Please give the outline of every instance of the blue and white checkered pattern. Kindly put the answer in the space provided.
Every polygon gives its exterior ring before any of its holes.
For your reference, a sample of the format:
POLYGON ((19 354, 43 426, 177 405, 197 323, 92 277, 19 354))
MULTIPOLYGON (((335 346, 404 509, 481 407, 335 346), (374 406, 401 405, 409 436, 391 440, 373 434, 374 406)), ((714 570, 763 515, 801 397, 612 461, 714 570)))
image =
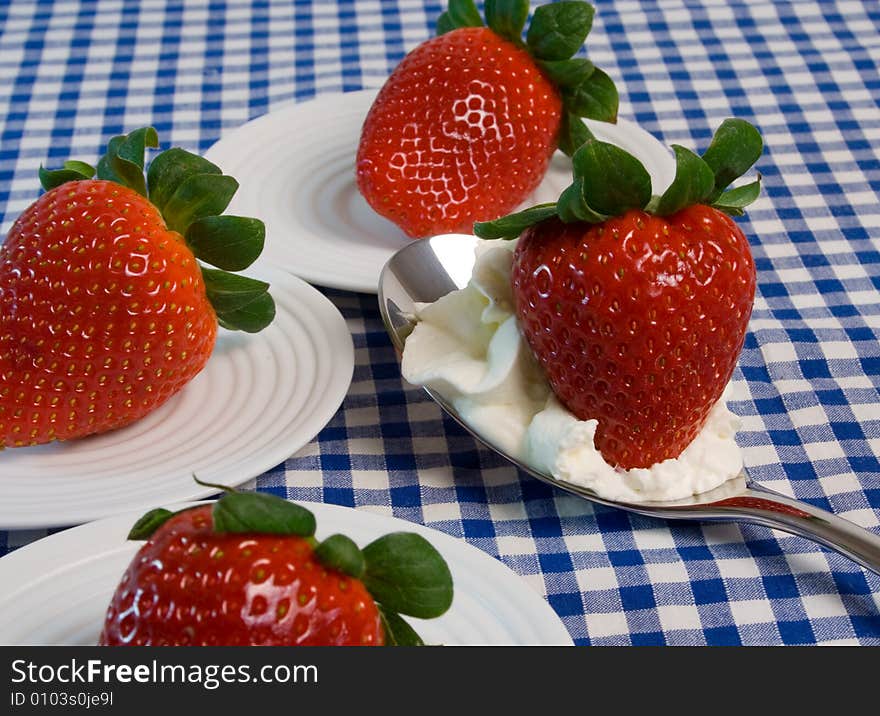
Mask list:
MULTIPOLYGON (((598 14, 589 40, 590 56, 616 79, 623 99, 621 111, 666 141, 703 148, 721 119, 735 114, 758 125, 768 147, 759 167, 765 178, 765 192, 741 225, 752 238, 760 291, 735 383, 745 463, 758 481, 877 530, 880 516, 880 126, 880 7, 878 3, 744 0, 596 0, 598 14)), ((526 477, 480 447, 419 391, 404 385, 373 297, 328 290, 348 321, 357 348, 354 381, 342 409, 311 444, 257 481, 258 488, 297 498, 354 506, 419 522, 458 536, 502 560, 549 600, 579 644, 880 644, 880 578, 803 540, 753 526, 664 523, 592 505, 526 477)), ((93 158, 110 136, 151 123, 165 142, 204 151, 225 130, 266 112, 314 95, 378 86, 405 51, 428 37, 441 2, 366 0, 310 1, 13 0, 0 6, 0 233, 37 196, 36 168, 70 157, 93 158)), ((0 533, 0 554, 41 536, 41 532, 0 533)))

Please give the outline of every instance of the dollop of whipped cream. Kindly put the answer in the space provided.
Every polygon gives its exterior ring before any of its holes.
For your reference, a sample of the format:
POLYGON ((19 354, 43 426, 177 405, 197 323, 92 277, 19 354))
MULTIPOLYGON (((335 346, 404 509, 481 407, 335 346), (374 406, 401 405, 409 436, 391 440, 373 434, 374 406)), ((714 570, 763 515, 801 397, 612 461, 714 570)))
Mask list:
POLYGON ((743 459, 734 438, 740 419, 726 408, 730 385, 713 408, 702 430, 678 458, 669 459, 646 468, 620 469, 607 464, 594 443, 597 420, 579 420, 558 401, 518 328, 509 277, 516 241, 479 241, 471 280, 465 288, 450 293, 433 303, 416 305, 416 325, 406 342, 402 360, 402 375, 411 384, 427 387, 443 396, 478 434, 524 464, 561 480, 586 487, 605 499, 624 502, 667 501, 685 498, 714 488, 740 474, 743 459))

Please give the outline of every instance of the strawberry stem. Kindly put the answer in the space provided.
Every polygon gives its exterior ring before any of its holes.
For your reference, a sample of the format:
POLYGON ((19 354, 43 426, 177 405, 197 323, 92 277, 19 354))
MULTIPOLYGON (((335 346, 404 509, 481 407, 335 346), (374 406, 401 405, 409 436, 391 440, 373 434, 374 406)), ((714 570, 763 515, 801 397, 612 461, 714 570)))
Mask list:
POLYGON ((192 477, 195 482, 199 485, 205 487, 215 488, 219 491, 226 493, 233 493, 238 491, 234 488, 229 486, 203 481, 196 476, 195 473, 192 473, 192 477))

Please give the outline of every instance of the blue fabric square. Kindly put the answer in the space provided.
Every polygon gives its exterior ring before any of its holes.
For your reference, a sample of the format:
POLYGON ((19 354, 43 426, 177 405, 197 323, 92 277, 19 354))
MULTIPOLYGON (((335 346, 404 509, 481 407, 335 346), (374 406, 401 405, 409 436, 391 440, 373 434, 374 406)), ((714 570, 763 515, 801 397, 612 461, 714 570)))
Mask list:
POLYGON ((696 605, 717 603, 727 601, 727 596, 723 581, 719 579, 694 580, 691 585, 696 605))
POLYGON ((636 632, 631 634, 631 638, 633 646, 663 646, 667 643, 665 635, 661 632, 636 632))
POLYGON ((876 638, 880 633, 880 615, 862 615, 854 614, 850 616, 852 622, 854 631, 857 637, 871 637, 876 638))
POLYGON ((462 525, 465 537, 481 538, 494 537, 496 533, 494 525, 490 520, 472 519, 462 519, 462 525))
POLYGON ((621 602, 624 610, 629 611, 643 609, 653 609, 656 605, 653 589, 650 585, 639 585, 635 586, 620 587, 620 592, 621 602))
POLYGON ((840 440, 853 440, 864 439, 865 435, 860 425, 854 422, 832 422, 831 427, 836 437, 840 440))
POLYGON ((795 621, 780 621, 777 625, 784 644, 788 645, 809 644, 815 642, 815 637, 811 626, 809 620, 799 620, 795 621))
POLYGON ((682 559, 688 561, 711 560, 714 558, 712 553, 706 545, 692 545, 679 547, 677 550, 682 559))
POLYGON ((736 626, 725 626, 723 627, 713 627, 704 629, 704 633, 707 646, 737 646, 743 644, 736 626))
POLYGON ((797 584, 793 576, 789 574, 763 576, 762 580, 768 597, 775 599, 796 598, 799 594, 797 584))
POLYGON ((579 615, 583 615, 584 607, 580 593, 562 593, 560 594, 549 594, 547 598, 550 605, 560 617, 579 615))
POLYGON ((626 513, 620 510, 613 510, 605 508, 596 508, 596 522, 602 532, 629 531, 631 528, 629 517, 626 513))
POLYGON ((324 453, 320 455, 321 469, 327 471, 346 471, 351 469, 351 462, 349 454, 334 454, 324 453))
POLYGON ((388 454, 386 457, 386 464, 389 471, 398 470, 414 470, 416 467, 416 459, 414 455, 408 454, 388 454))
POLYGON ((324 501, 330 504, 345 505, 351 504, 353 497, 353 491, 351 488, 329 487, 324 487, 323 492, 323 501, 324 501))
POLYGON ((561 573, 571 571, 572 566, 571 557, 566 553, 547 553, 539 555, 539 560, 543 571, 547 573, 561 573))
POLYGON ((421 505, 420 492, 420 487, 417 485, 406 485, 404 486, 397 486, 390 488, 391 503, 395 506, 404 507, 417 507, 421 505))
POLYGON ((615 550, 607 552, 609 559, 612 565, 617 566, 630 566, 644 564, 644 559, 641 553, 637 550, 615 550))

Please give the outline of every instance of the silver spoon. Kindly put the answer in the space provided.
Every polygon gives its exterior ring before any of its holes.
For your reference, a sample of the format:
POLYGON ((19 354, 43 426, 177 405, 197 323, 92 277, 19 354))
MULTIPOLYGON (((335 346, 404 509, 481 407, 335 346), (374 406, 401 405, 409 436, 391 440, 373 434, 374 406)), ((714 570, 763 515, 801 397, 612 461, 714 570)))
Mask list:
MULTIPOLYGON (((588 489, 562 481, 531 468, 508 454, 474 431, 441 395, 426 389, 430 397, 477 439, 525 472, 560 489, 598 503, 653 517, 682 520, 719 521, 740 521, 762 525, 805 537, 846 556, 868 569, 880 574, 880 536, 831 513, 753 484, 745 472, 716 489, 682 500, 667 502, 627 503, 605 500, 588 489)), ((413 326, 414 304, 434 301, 452 291, 466 286, 470 279, 475 258, 474 250, 477 240, 474 236, 451 234, 413 242, 396 253, 384 267, 379 284, 379 304, 384 323, 394 345, 400 352, 413 326)))

